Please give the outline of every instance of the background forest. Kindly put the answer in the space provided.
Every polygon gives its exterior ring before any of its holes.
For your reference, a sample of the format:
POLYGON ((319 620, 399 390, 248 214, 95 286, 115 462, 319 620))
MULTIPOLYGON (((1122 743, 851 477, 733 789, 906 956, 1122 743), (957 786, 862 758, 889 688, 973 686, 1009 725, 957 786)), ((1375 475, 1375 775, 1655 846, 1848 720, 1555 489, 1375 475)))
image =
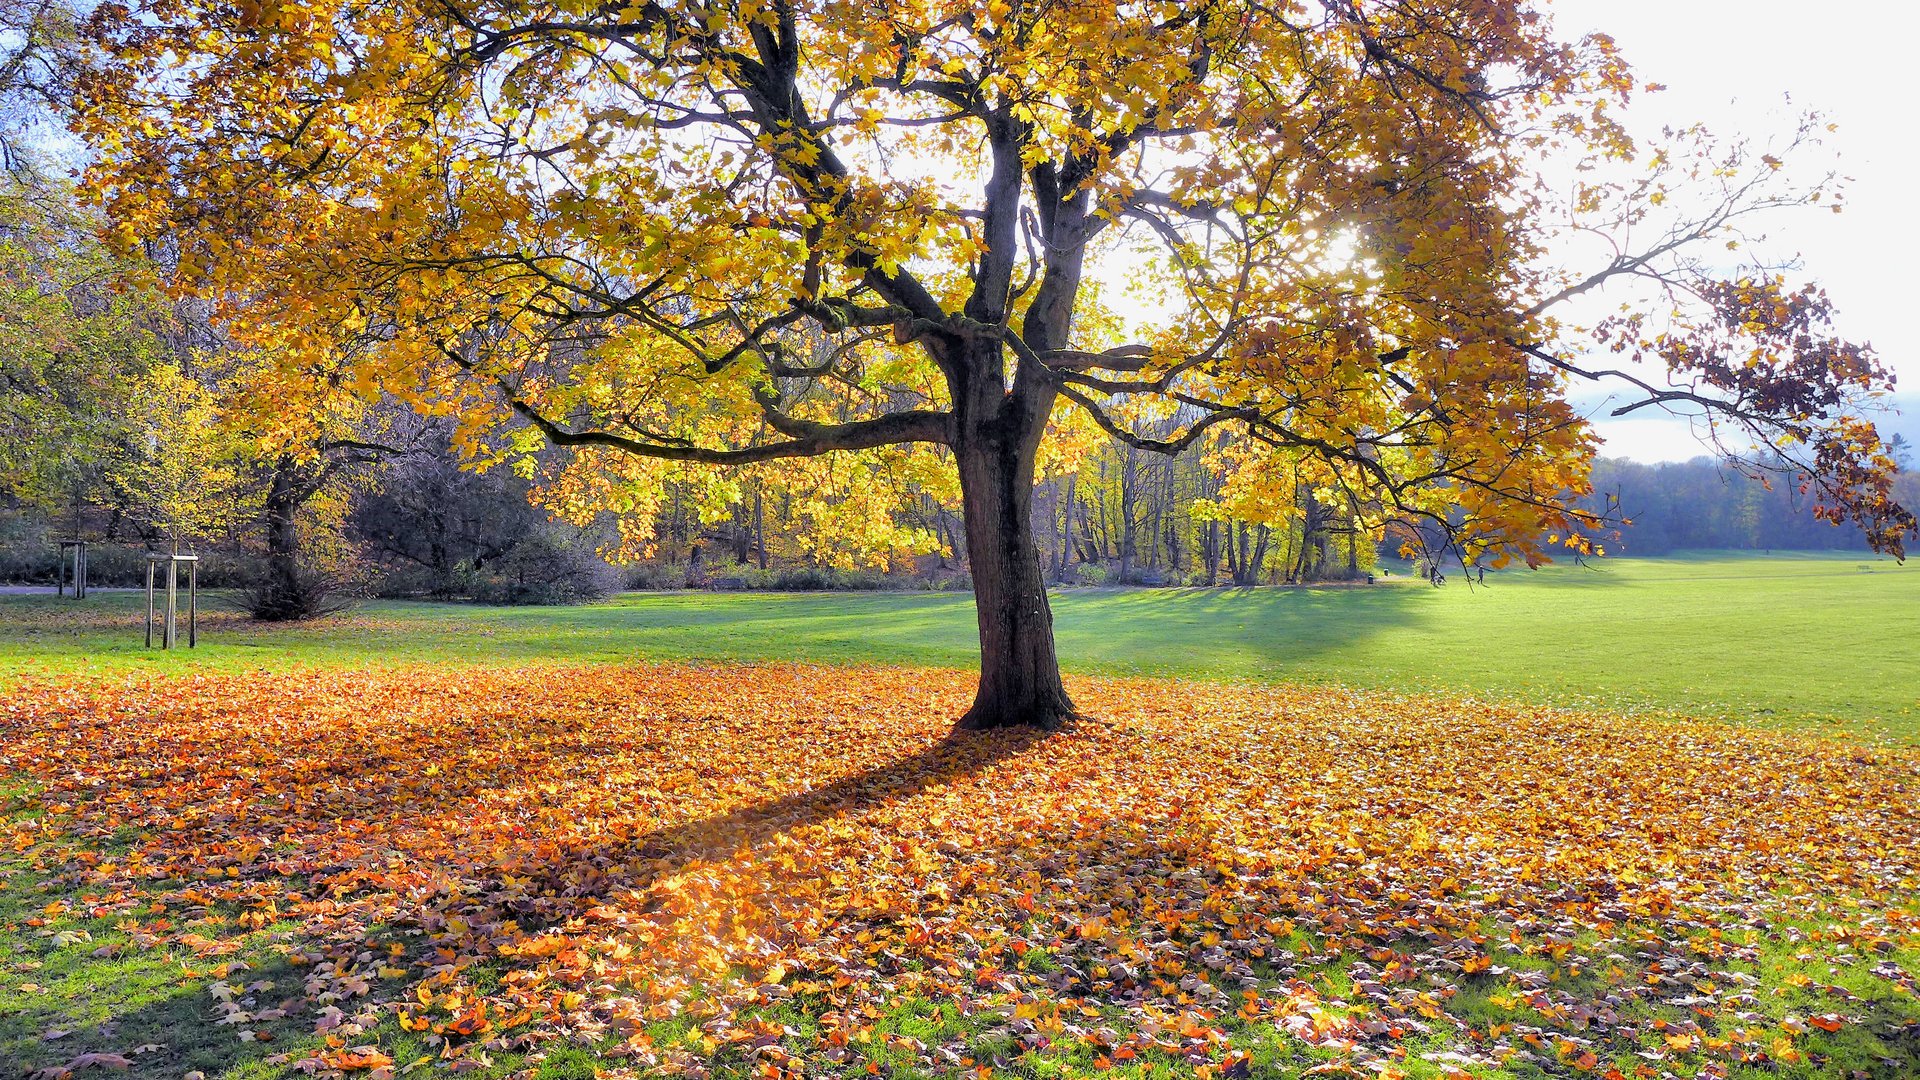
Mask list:
MULTIPOLYGON (((257 614, 299 618, 359 593, 526 603, 577 601, 625 588, 965 588, 964 532, 951 480, 914 470, 834 476, 830 460, 808 486, 746 470, 725 484, 695 472, 667 483, 657 506, 571 508, 542 485, 555 451, 503 449, 490 469, 464 468, 450 421, 350 407, 295 436, 233 423, 220 403, 246 399, 257 363, 222 338, 204 308, 161 297, 171 253, 156 244, 138 264, 109 255, 96 240, 96 220, 60 181, 19 169, 0 191, 0 504, 0 581, 45 584, 55 577, 58 539, 89 539, 93 585, 137 585, 144 574, 144 552, 178 543, 207 554, 206 584, 245 588, 257 614)), ((1036 493, 1035 529, 1054 583, 1162 586, 1276 584, 1364 578, 1413 540, 1303 462, 1267 461, 1257 486, 1232 482, 1241 448, 1224 431, 1173 456, 1149 453, 1092 431, 1074 460, 1045 474, 1036 493)), ((1865 547, 1858 529, 1816 519, 1810 501, 1789 483, 1752 478, 1707 458, 1657 465, 1601 458, 1587 508, 1627 522, 1593 539, 1609 551, 1653 555, 1681 549, 1845 549, 1865 547)), ((1904 498, 1920 502, 1920 475, 1898 437, 1904 498)), ((1173 431, 1188 420, 1176 413, 1142 425, 1173 431)))

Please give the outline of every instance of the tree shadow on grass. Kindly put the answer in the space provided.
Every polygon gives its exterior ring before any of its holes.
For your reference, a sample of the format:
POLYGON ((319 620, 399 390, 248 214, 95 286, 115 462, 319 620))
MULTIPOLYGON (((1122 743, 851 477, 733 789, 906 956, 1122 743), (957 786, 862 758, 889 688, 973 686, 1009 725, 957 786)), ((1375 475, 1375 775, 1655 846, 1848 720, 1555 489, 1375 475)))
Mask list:
MULTIPOLYGON (((170 946, 69 962, 30 1007, 0 1018, 0 1074, 9 1077, 60 1066, 85 1052, 117 1054, 131 1062, 131 1077, 175 1077, 196 1069, 212 1076, 253 1067, 271 1071, 267 1058, 290 1053, 296 1060, 319 1049, 313 1031, 318 1005, 299 1002, 304 971, 279 953, 237 952, 231 956, 175 960, 170 946), (208 986, 217 963, 243 956, 252 967, 235 971, 226 981, 243 987, 264 979, 275 985, 244 995, 251 1011, 292 1005, 287 1016, 222 1026, 208 986), (242 1040, 241 1030, 267 1032, 268 1040, 242 1040), (69 1033, 51 1041, 43 1037, 49 1030, 69 1033)), ((544 866, 468 866, 461 873, 482 904, 505 880, 518 879, 517 893, 536 899, 530 907, 500 910, 532 934, 562 924, 603 899, 601 884, 636 891, 705 859, 722 858, 786 832, 910 798, 929 787, 958 782, 1033 747, 1047 736, 1021 731, 956 734, 816 787, 803 787, 723 813, 657 829, 618 842, 560 848, 544 866)), ((303 805, 306 812, 363 814, 375 808, 374 792, 335 789, 303 805)), ((483 783, 472 780, 436 786, 431 797, 455 802, 478 794, 483 783)), ((559 748, 557 758, 594 757, 613 745, 592 743, 559 748)), ((418 812, 412 793, 379 807, 391 815, 418 812)), ((363 759, 357 751, 337 758, 337 776, 352 775, 363 759)), ((437 899, 430 898, 395 920, 396 927, 427 915, 437 899)), ((241 871, 240 877, 280 876, 263 861, 241 871)), ((390 763, 411 772, 429 763, 423 758, 390 763)), ((35 906, 64 893, 64 885, 32 901, 35 906)), ((25 902, 25 890, 14 889, 11 898, 25 902)), ((343 1001, 341 1007, 352 1013, 357 1002, 343 1001)))
MULTIPOLYGON (((1048 733, 1021 729, 1004 731, 951 733, 907 756, 886 761, 815 787, 804 787, 719 814, 660 828, 620 841, 566 849, 564 857, 542 868, 521 869, 538 891, 554 897, 593 898, 601 884, 610 884, 625 890, 639 890, 705 860, 725 858, 740 850, 758 848, 776 836, 904 801, 928 789, 964 781, 1005 760, 1019 756, 1049 739, 1048 733), (605 881, 616 866, 620 871, 617 880, 605 881)), ((550 925, 578 914, 578 904, 563 904, 533 925, 550 925)))
MULTIPOLYGON (((93 928, 86 943, 62 946, 53 939, 24 932, 13 941, 10 954, 0 951, 12 983, 42 988, 19 996, 12 1008, 0 1010, 0 1077, 27 1077, 43 1069, 55 1071, 87 1054, 111 1055, 79 1069, 76 1074, 177 1078, 195 1070, 214 1076, 286 1050, 288 1040, 312 1032, 312 1010, 242 1024, 223 1024, 207 986, 217 965, 231 963, 230 982, 239 986, 273 984, 243 993, 254 1011, 266 1011, 300 997, 303 972, 283 954, 262 949, 221 949, 221 955, 195 959, 187 950, 166 946, 139 948, 124 934, 103 926, 101 921, 76 917, 52 924, 67 929, 93 928), (241 1030, 266 1032, 264 1040, 241 1041, 241 1030), (95 948, 112 949, 110 957, 94 958, 95 948)), ((35 893, 25 879, 17 878, 0 896, 0 914, 10 923, 45 899, 65 897, 62 891, 35 893)))

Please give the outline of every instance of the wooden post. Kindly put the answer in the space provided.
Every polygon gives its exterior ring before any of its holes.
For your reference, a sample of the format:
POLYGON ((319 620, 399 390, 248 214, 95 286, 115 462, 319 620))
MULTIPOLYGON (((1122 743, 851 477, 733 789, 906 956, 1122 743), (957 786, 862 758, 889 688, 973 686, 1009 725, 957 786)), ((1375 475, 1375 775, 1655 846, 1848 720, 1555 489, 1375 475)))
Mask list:
POLYGON ((197 648, 197 560, 189 563, 189 648, 197 648))
POLYGON ((64 596, 70 583, 74 598, 78 600, 86 598, 88 581, 87 544, 81 540, 58 541, 59 555, 56 576, 56 596, 64 596))
POLYGON ((164 648, 169 650, 175 648, 177 641, 177 609, 178 561, 169 558, 166 591, 165 621, 163 630, 164 648))
POLYGON ((156 565, 153 559, 149 558, 146 585, 146 647, 151 648, 153 643, 154 605, 154 594, 156 565))

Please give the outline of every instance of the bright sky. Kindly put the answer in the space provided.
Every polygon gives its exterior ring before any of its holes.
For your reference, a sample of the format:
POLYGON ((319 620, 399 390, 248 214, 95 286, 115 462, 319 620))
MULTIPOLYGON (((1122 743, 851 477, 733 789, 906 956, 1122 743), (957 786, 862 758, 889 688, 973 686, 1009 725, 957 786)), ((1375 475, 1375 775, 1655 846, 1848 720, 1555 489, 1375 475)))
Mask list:
MULTIPOLYGON (((1920 324, 1913 319, 1915 271, 1910 259, 1920 247, 1920 212, 1915 209, 1912 180, 1920 174, 1920 147, 1908 79, 1911 66, 1908 5, 1892 0, 1834 0, 1812 9, 1798 0, 1554 0, 1556 23, 1564 37, 1600 29, 1612 35, 1643 81, 1664 83, 1666 92, 1638 96, 1629 115, 1637 131, 1702 121, 1718 134, 1766 135, 1789 130, 1795 116, 1811 108, 1840 127, 1826 139, 1845 184, 1847 212, 1836 216, 1823 208, 1782 215, 1769 234, 1769 252, 1803 255, 1806 271, 1826 286, 1839 311, 1838 327, 1846 338, 1870 341, 1899 374, 1905 415, 1895 427, 1913 429, 1920 419, 1920 324)), ((1649 461, 1685 459, 1704 452, 1683 420, 1644 420, 1603 424, 1607 454, 1649 461)))

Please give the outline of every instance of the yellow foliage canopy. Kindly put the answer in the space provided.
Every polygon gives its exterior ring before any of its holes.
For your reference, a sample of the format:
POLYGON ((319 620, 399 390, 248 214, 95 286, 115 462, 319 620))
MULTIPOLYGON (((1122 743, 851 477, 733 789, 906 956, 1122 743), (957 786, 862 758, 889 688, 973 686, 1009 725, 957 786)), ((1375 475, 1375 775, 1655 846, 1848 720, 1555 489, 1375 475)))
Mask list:
MULTIPOLYGON (((1591 438, 1560 396, 1564 373, 1513 345, 1553 342, 1537 304, 1565 282, 1540 268, 1542 199, 1529 164, 1548 150, 1613 156, 1628 148, 1604 110, 1630 83, 1605 39, 1559 44, 1542 17, 1518 4, 1480 0, 1437 11, 1260 5, 792 2, 587 9, 544 3, 168 3, 100 23, 119 61, 90 85, 85 125, 122 239, 184 232, 183 286, 252 305, 240 332, 285 357, 288 381, 327 380, 462 416, 464 445, 481 458, 512 452, 498 431, 517 418, 556 438, 697 465, 766 462, 819 451, 1040 442, 1057 400, 1125 434, 1121 402, 1151 396, 1183 411, 1179 445, 1210 427, 1317 455, 1389 513, 1440 516, 1537 558, 1542 534, 1583 525, 1564 500, 1582 490, 1591 438), (1092 298, 1099 268, 1127 270, 1126 318, 1103 317, 1092 298)), ((647 505, 664 473, 590 454, 559 493, 647 505)))

